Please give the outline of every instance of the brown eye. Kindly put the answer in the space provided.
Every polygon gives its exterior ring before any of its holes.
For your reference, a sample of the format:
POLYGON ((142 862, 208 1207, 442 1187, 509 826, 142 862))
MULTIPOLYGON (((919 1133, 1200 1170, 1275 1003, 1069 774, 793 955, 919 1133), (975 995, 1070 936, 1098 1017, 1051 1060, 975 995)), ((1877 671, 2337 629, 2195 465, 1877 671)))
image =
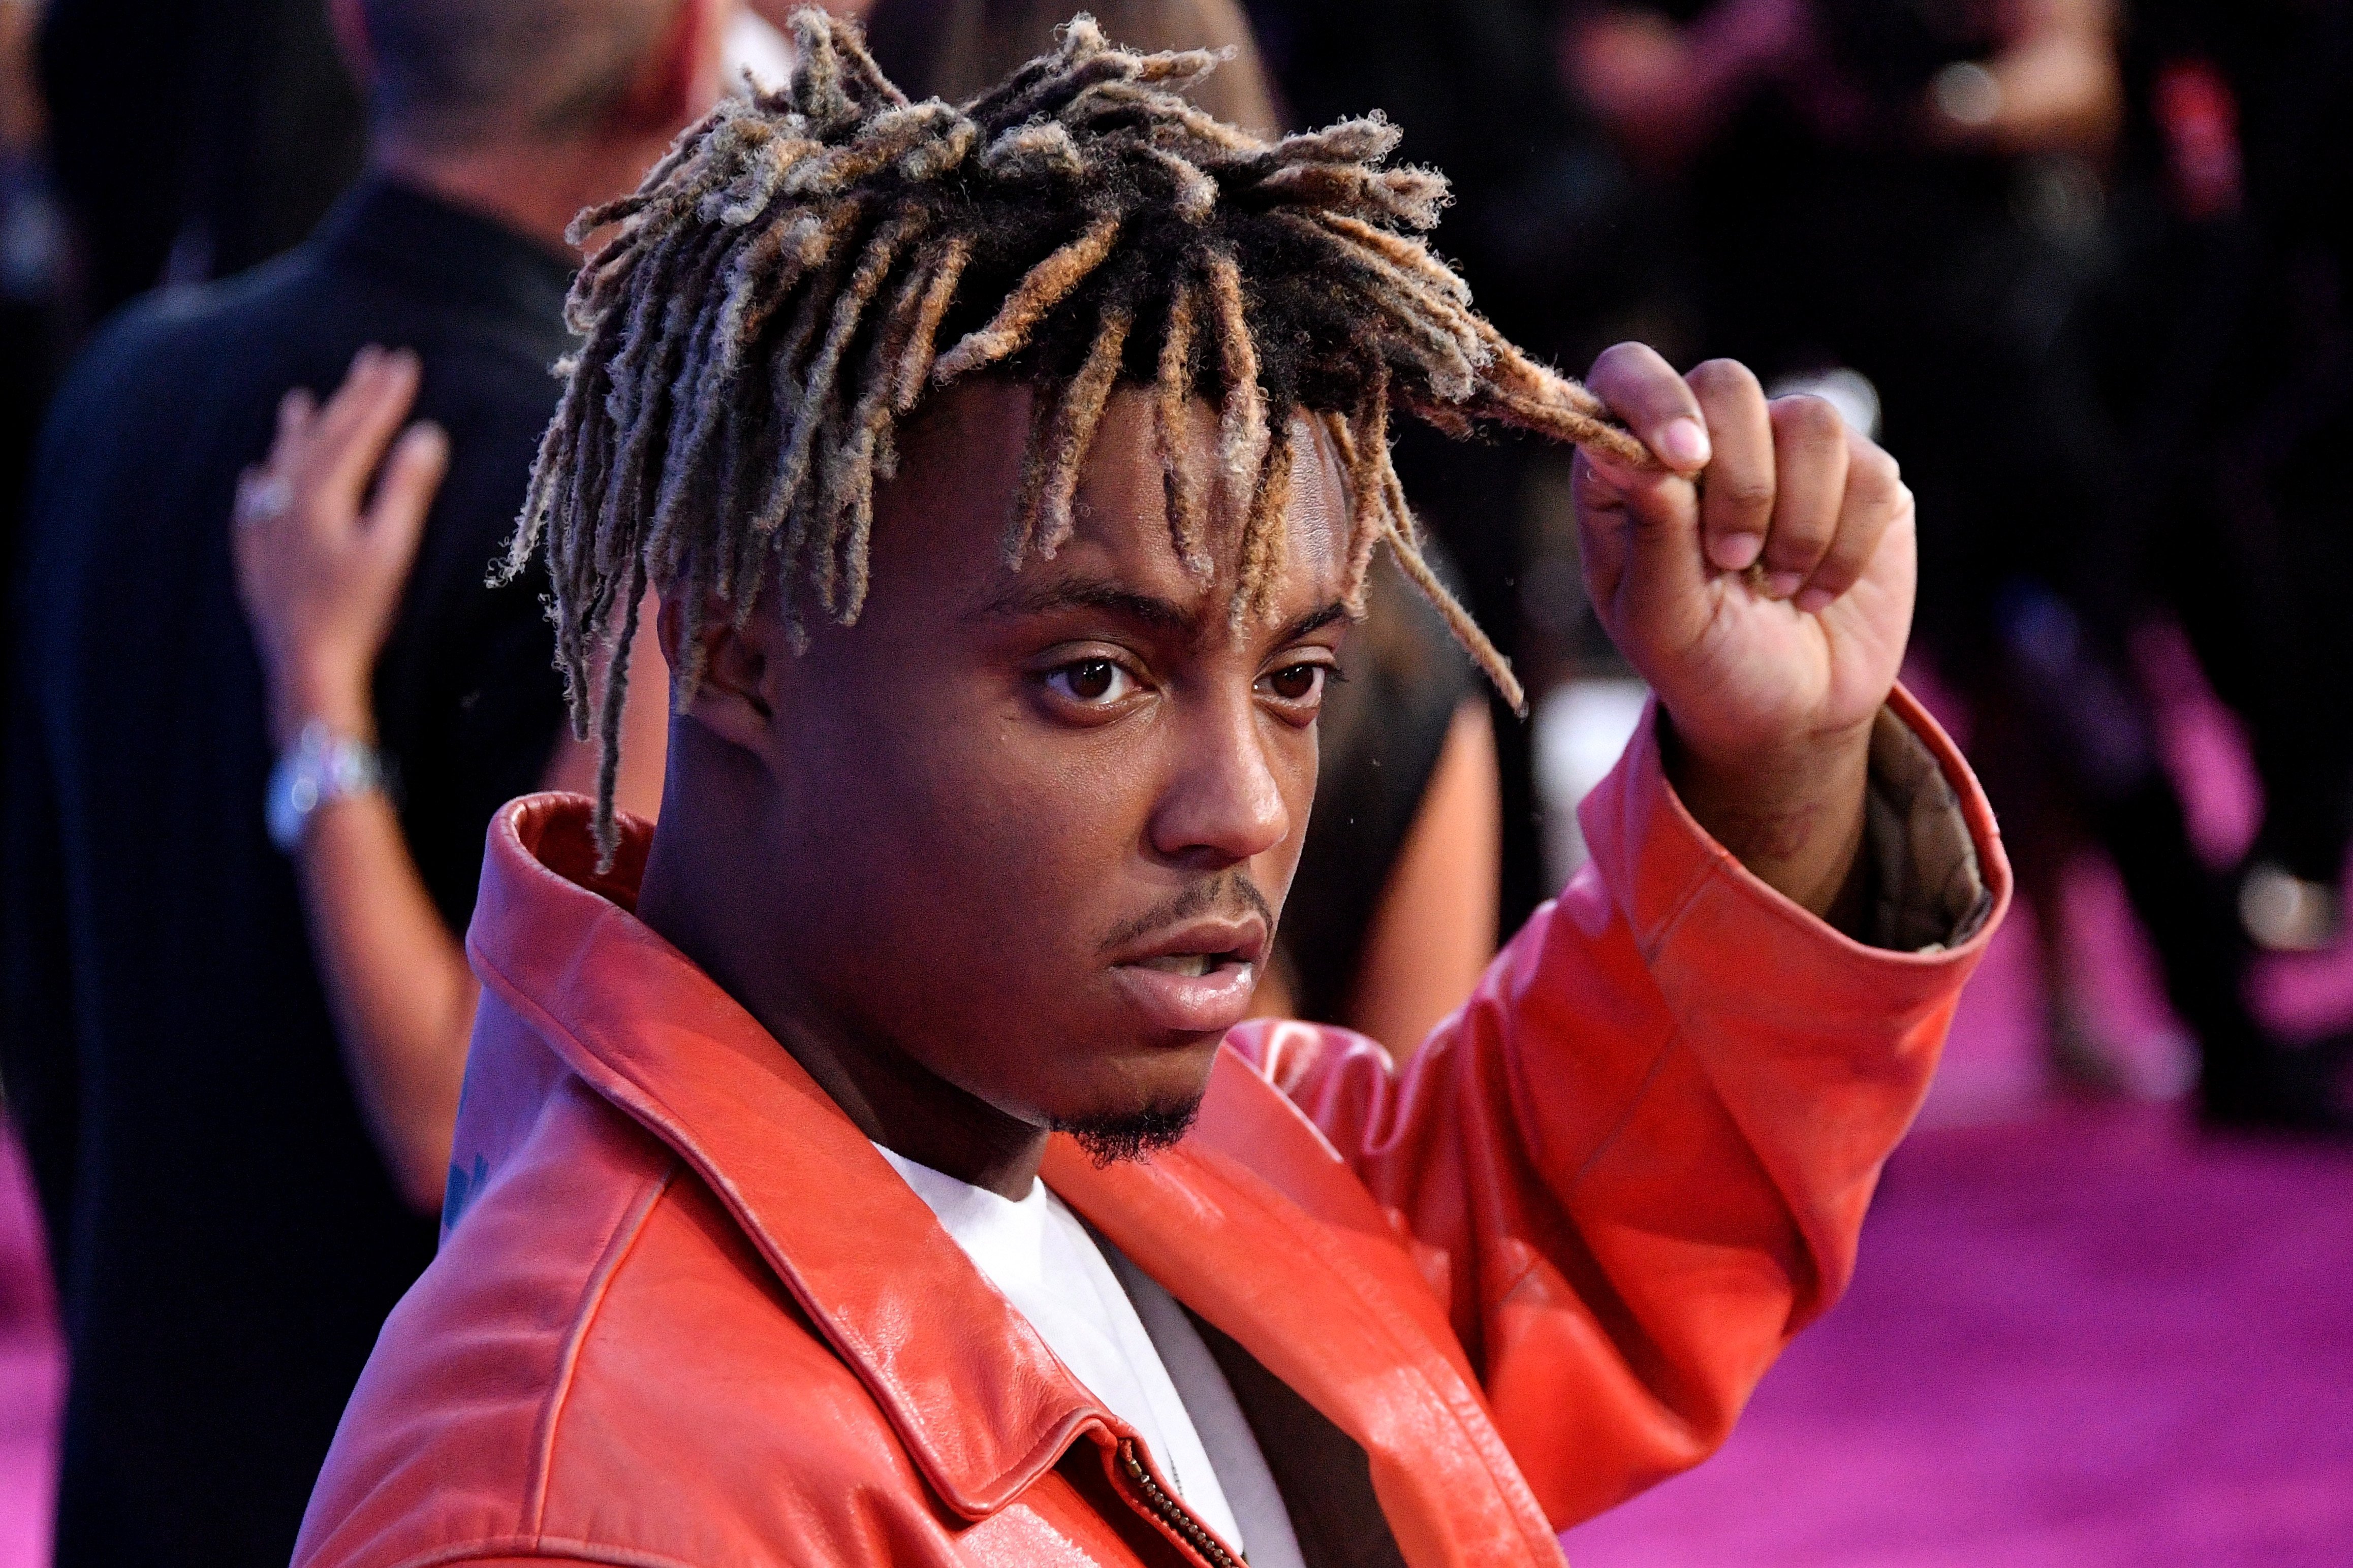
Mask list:
POLYGON ((1126 671, 1109 658, 1087 658, 1054 669, 1047 677, 1047 685, 1065 699, 1089 705, 1101 705, 1125 696, 1134 684, 1126 671))
POLYGON ((1301 703, 1310 700, 1320 693, 1325 673, 1324 667, 1317 664, 1301 664, 1277 670, 1267 678, 1270 688, 1277 697, 1287 702, 1301 703))

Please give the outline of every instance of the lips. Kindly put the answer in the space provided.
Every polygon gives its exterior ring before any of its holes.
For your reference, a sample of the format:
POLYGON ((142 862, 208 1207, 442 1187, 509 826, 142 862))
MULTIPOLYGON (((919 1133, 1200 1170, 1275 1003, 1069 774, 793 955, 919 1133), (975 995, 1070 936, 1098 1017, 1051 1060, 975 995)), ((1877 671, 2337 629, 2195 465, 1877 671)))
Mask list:
POLYGON ((1110 973, 1132 1004, 1156 1028, 1184 1034, 1223 1033, 1248 1017, 1269 936, 1264 921, 1254 916, 1199 921, 1160 931, 1123 954, 1112 964, 1110 973))

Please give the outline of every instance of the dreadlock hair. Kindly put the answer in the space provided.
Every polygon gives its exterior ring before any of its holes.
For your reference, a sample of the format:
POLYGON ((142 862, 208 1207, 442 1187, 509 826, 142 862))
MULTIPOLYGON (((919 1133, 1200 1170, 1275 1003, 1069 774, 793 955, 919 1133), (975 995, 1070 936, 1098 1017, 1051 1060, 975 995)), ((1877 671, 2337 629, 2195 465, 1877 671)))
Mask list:
POLYGON ((717 604, 744 625, 763 590, 775 594, 797 647, 813 613, 851 625, 865 604, 876 483, 895 472, 897 427, 930 390, 990 373, 1035 391, 1021 483, 1002 546, 1009 566, 1052 554, 1071 536, 1077 478, 1113 391, 1122 383, 1150 388, 1173 546, 1192 572, 1208 578, 1210 509, 1240 521, 1235 622, 1271 612, 1294 457, 1289 432, 1294 412, 1320 422, 1345 471, 1349 498, 1347 599, 1360 613, 1366 564, 1383 541, 1508 701, 1525 710, 1509 665, 1430 570, 1389 457, 1388 418, 1398 408, 1459 436, 1493 425, 1533 429, 1648 468, 1651 458, 1585 388, 1529 360, 1471 309, 1469 287, 1420 240, 1449 198, 1441 174, 1386 164, 1399 132, 1377 114, 1271 142, 1215 120, 1178 94, 1218 59, 1202 50, 1141 55, 1113 47, 1083 14, 1062 29, 1059 46, 967 103, 911 102, 875 67, 855 26, 809 8, 791 20, 801 62, 787 88, 729 101, 684 135, 631 196, 582 214, 573 235, 619 226, 575 281, 567 318, 581 337, 502 571, 519 574, 543 536, 554 592, 551 611, 575 734, 602 743, 596 839, 607 858, 616 841, 612 799, 631 639, 648 586, 674 598, 685 624, 671 698, 681 710, 697 689, 702 618, 717 604), (1197 398, 1216 405, 1215 458, 1205 487, 1188 454, 1187 412, 1197 398))

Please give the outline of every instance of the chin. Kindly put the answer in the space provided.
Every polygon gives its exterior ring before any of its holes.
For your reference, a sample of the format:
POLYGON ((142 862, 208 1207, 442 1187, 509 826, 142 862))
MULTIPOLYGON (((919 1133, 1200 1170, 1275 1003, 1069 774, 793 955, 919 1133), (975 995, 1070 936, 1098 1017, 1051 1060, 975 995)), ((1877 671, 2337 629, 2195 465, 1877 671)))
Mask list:
POLYGON ((1145 1158, 1175 1145, 1188 1132, 1199 1110, 1202 1096, 1198 1092, 1187 1099, 1150 1104, 1126 1110, 1114 1110, 1054 1121, 1052 1130, 1070 1134, 1099 1168, 1124 1161, 1145 1158))
POLYGON ((1157 1033, 1130 1040, 1095 1063, 1077 1079, 1064 1079, 1060 1092, 1050 1097, 1045 1126, 1073 1136, 1099 1164, 1145 1156, 1174 1144, 1188 1131, 1202 1103, 1222 1035, 1175 1036, 1157 1033))

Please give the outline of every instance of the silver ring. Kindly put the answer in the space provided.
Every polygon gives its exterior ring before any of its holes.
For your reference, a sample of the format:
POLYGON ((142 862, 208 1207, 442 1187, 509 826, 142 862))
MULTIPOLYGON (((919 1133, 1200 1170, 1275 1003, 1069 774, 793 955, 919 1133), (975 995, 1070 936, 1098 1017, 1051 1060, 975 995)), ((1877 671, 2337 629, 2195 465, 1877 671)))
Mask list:
POLYGON ((241 525, 250 527, 276 520, 290 509, 293 499, 292 486, 285 478, 273 475, 248 485, 239 497, 237 508, 237 519, 241 525))

